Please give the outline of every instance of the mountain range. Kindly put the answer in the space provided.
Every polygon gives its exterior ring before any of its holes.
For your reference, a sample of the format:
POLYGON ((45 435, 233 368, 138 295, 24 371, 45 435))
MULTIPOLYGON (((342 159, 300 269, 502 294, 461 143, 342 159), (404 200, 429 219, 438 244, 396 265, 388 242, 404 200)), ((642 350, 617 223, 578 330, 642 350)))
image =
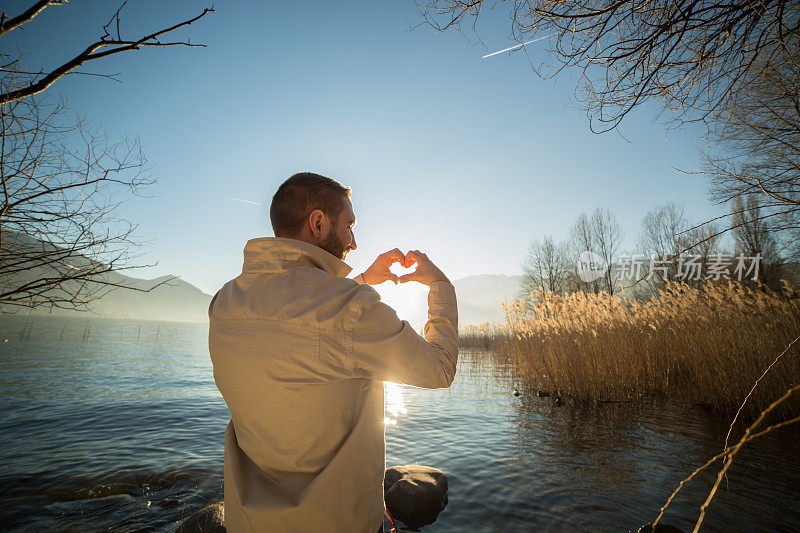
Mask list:
MULTIPOLYGON (((146 280, 117 274, 115 281, 122 285, 146 289, 153 287, 149 292, 121 289, 116 289, 91 303, 92 312, 100 317, 150 320, 162 320, 192 322, 202 322, 207 320, 207 310, 212 296, 178 277, 167 276, 146 280)), ((458 300, 459 322, 461 326, 504 320, 501 303, 515 300, 518 296, 521 276, 482 274, 454 280, 458 300)), ((62 309, 38 309, 31 311, 31 315, 76 316, 90 316, 86 312, 62 309)), ((30 312, 26 309, 18 311, 25 314, 30 312)))
MULTIPOLYGON (((139 290, 115 288, 90 303, 91 314, 81 310, 40 307, 32 310, 21 307, 0 306, 0 313, 16 312, 20 314, 64 316, 96 316, 108 318, 202 322, 207 321, 207 310, 212 296, 176 276, 167 276, 151 279, 144 279, 127 276, 116 270, 102 275, 105 282, 124 287, 131 287, 139 290)), ((520 291, 521 276, 482 274, 467 277, 454 281, 458 300, 460 326, 504 320, 501 303, 516 300, 520 291)), ((3 249, 0 264, 22 264, 24 268, 17 268, 14 274, 0 273, 0 283, 17 286, 36 279, 42 279, 56 271, 50 266, 40 266, 36 259, 30 260, 31 268, 25 267, 25 254, 33 258, 55 251, 60 270, 82 268, 94 263, 89 259, 79 254, 62 254, 60 249, 18 232, 2 231, 3 249)), ((407 317, 417 328, 424 321, 427 313, 423 296, 421 300, 415 304, 407 317)))

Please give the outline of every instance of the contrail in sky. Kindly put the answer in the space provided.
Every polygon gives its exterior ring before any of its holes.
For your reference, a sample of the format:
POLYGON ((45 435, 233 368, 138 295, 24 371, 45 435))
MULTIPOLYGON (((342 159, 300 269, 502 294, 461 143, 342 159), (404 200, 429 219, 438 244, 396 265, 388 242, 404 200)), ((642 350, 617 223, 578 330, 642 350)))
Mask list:
POLYGON ((256 202, 244 199, 237 198, 233 197, 228 197, 229 199, 249 204, 260 206, 264 205, 263 204, 256 202))
POLYGON ((482 60, 483 59, 505 52, 514 50, 526 45, 530 44, 534 42, 548 38, 551 35, 547 35, 542 37, 536 38, 526 42, 518 44, 508 48, 501 50, 482 56, 482 60))

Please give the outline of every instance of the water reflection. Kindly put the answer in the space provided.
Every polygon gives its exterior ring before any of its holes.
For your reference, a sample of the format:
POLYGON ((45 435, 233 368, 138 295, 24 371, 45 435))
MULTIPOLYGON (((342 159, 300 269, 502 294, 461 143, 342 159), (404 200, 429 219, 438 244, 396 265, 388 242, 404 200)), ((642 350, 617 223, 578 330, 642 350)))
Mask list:
MULTIPOLYGON (((486 531, 633 531, 653 520, 671 492, 683 478, 721 448, 728 425, 708 413, 676 404, 624 405, 613 404, 598 406, 571 404, 556 407, 550 399, 538 397, 517 381, 510 367, 496 364, 481 354, 463 353, 454 385, 448 390, 427 390, 404 386, 407 414, 386 431, 388 464, 420 463, 443 469, 448 475, 451 503, 425 532, 486 531), (522 391, 520 398, 513 395, 515 387, 522 391)), ((793 511, 800 501, 800 464, 790 459, 800 452, 799 432, 791 429, 783 435, 770 435, 740 456, 725 490, 718 493, 704 522, 703 531, 800 531, 800 517, 793 511)), ((670 507, 664 521, 690 531, 717 472, 713 470, 692 481, 670 507)))
POLYGON ((384 424, 388 426, 391 425, 397 425, 397 420, 400 414, 407 414, 404 401, 404 389, 402 386, 392 382, 384 382, 385 413, 384 424))
MULTIPOLYGON (((138 323, 120 321, 72 322, 37 320, 22 332, 26 321, 0 320, 0 360, 3 416, 0 420, 0 485, 5 499, 0 511, 0 530, 122 530, 175 531, 176 522, 197 509, 222 498, 224 429, 230 415, 212 380, 205 325, 138 323)), ((510 366, 483 354, 462 352, 455 381, 450 389, 428 390, 391 383, 384 383, 387 464, 428 464, 448 473, 449 505, 425 533, 523 531, 631 531, 652 520, 678 482, 720 449, 728 426, 703 412, 669 404, 629 407, 613 404, 597 407, 569 404, 559 407, 525 389, 516 379, 510 366)), ((800 531, 800 462, 800 432, 788 427, 786 432, 767 435, 737 458, 727 483, 711 505, 703 531, 800 531)), ((714 478, 711 472, 693 481, 674 503, 665 520, 689 531, 714 478)))

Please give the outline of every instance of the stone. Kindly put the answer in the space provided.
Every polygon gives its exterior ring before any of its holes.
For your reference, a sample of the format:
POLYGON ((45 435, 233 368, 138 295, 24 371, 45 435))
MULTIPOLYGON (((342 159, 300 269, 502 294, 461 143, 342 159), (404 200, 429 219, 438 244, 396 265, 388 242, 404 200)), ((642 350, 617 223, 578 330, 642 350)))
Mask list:
POLYGON ((448 502, 447 493, 448 488, 446 474, 439 469, 418 465, 406 465, 386 468, 384 482, 384 498, 388 509, 394 518, 401 521, 410 529, 416 529, 435 521, 448 502))
POLYGON ((221 501, 205 507, 201 509, 182 522, 178 527, 177 533, 226 533, 226 529, 224 517, 224 502, 221 501))

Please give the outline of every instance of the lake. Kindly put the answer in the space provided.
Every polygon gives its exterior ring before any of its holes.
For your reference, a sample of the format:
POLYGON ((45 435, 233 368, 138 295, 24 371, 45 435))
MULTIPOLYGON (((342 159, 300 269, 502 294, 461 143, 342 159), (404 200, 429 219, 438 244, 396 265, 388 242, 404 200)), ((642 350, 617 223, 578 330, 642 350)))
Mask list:
MULTIPOLYGON (((215 386, 208 354, 206 324, 4 316, 0 321, 0 388, 4 397, 0 429, 0 528, 4 531, 68 530, 73 531, 174 531, 179 521, 203 506, 222 499, 224 430, 230 414, 215 386)), ((386 384, 386 423, 387 465, 418 463, 443 469, 450 480, 449 505, 424 532, 499 531, 629 531, 651 521, 679 481, 723 448, 728 420, 687 406, 651 404, 633 406, 617 404, 556 406, 546 398, 535 397, 515 382, 510 368, 481 353, 462 352, 455 383, 447 390, 429 390, 386 384), (518 398, 511 393, 516 386, 523 392, 518 398)), ((707 514, 703 531, 800 531, 800 431, 789 428, 763 437, 741 453, 707 514)), ((691 481, 669 509, 663 521, 690 531, 716 474, 714 470, 691 481)))

